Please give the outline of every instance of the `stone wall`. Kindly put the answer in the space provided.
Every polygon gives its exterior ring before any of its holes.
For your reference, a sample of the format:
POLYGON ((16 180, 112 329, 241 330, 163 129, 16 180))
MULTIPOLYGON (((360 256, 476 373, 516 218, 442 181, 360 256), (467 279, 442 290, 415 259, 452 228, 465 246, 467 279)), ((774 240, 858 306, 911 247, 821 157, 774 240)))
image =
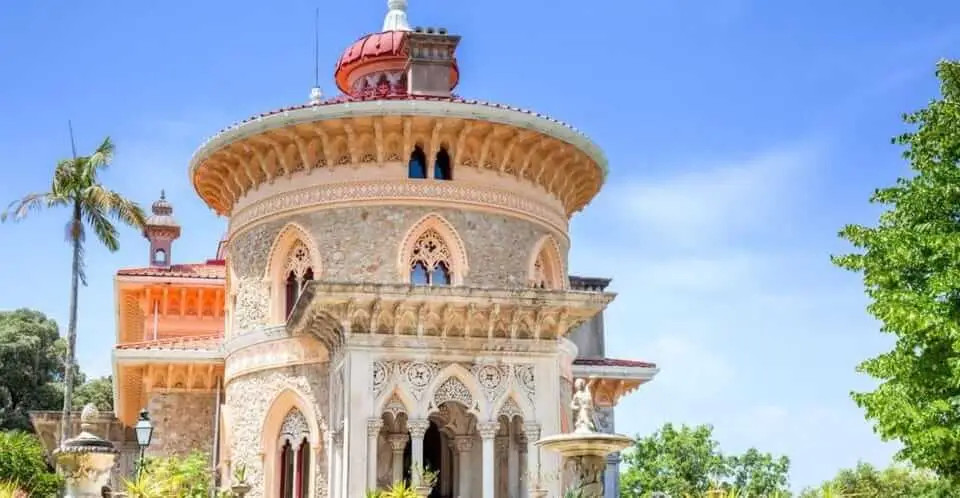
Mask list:
MULTIPOLYGON (((264 422, 275 398, 286 389, 291 389, 303 397, 305 403, 309 403, 319 415, 318 425, 321 431, 326 429, 327 407, 329 400, 327 363, 287 367, 242 375, 230 381, 226 388, 226 403, 231 413, 231 464, 235 466, 240 463, 246 464, 248 481, 254 486, 248 497, 253 498, 266 496, 263 489, 264 473, 261 458, 264 422)), ((326 496, 327 482, 327 465, 323 445, 324 435, 320 434, 318 438, 321 442, 315 457, 317 497, 326 496)), ((268 455, 268 464, 273 464, 268 455)))
MULTIPOLYGON (((508 288, 526 285, 530 255, 539 239, 549 232, 541 225, 509 216, 473 211, 410 206, 367 206, 324 210, 287 216, 261 224, 234 237, 230 248, 231 260, 238 277, 263 278, 270 247, 285 224, 295 222, 309 231, 321 253, 322 280, 342 282, 396 282, 398 278, 397 259, 401 240, 410 228, 426 215, 435 212, 451 223, 463 241, 470 269, 463 284, 468 286, 508 288)), ((563 240, 558 240, 564 261, 568 250, 563 240)))
POLYGON ((214 432, 213 427, 215 412, 216 397, 215 393, 154 392, 149 394, 147 409, 154 426, 153 439, 146 453, 153 456, 184 456, 196 450, 208 453, 212 451, 214 432))

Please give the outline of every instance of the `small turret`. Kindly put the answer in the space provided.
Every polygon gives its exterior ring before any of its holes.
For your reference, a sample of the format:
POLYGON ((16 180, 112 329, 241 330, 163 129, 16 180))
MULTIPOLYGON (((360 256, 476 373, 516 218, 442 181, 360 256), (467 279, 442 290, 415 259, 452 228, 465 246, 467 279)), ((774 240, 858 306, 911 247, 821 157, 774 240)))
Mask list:
POLYGON ((173 206, 165 199, 165 192, 161 191, 160 199, 152 204, 152 215, 146 220, 144 235, 150 242, 150 266, 167 267, 171 265, 171 250, 172 242, 180 236, 181 230, 180 226, 173 217, 173 206))

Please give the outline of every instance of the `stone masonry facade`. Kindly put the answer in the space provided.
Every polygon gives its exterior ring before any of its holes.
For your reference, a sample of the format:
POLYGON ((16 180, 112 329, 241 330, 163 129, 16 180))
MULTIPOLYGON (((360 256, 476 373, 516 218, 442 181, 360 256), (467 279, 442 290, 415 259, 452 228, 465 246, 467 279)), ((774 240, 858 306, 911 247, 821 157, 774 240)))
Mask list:
MULTIPOLYGON (((420 220, 431 213, 440 215, 452 225, 464 243, 470 270, 463 283, 469 287, 515 288, 526 286, 530 254, 542 236, 550 233, 545 227, 522 219, 478 211, 393 205, 332 209, 292 215, 260 224, 234 237, 229 246, 233 269, 239 278, 263 278, 270 248, 278 234, 286 224, 292 222, 301 226, 311 234, 319 250, 322 264, 322 280, 340 282, 377 282, 388 283, 397 281, 397 252, 404 235, 420 220)), ((560 247, 561 256, 565 261, 567 250, 564 238, 552 234, 560 247)))
POLYGON ((201 451, 209 454, 212 450, 214 433, 213 428, 215 414, 216 396, 212 393, 154 392, 150 394, 147 408, 154 426, 153 438, 148 450, 148 454, 162 456, 185 456, 194 451, 201 451))
MULTIPOLYGON (((274 399, 286 389, 293 389, 309 403, 318 415, 320 431, 326 431, 327 410, 329 395, 328 376, 328 363, 286 367, 252 373, 230 380, 226 388, 226 403, 230 411, 232 429, 230 455, 232 465, 242 464, 246 466, 248 481, 254 486, 249 496, 265 496, 262 486, 264 481, 261 455, 262 447, 263 425, 274 399)), ((317 497, 327 496, 327 465, 323 446, 315 457, 317 497)), ((325 435, 319 434, 319 440, 323 442, 325 435)))

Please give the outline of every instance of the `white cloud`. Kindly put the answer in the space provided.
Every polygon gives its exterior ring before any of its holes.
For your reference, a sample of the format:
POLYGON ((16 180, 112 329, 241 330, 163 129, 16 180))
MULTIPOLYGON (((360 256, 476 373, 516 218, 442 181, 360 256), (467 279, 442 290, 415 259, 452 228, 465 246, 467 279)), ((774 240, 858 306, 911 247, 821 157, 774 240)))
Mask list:
POLYGON ((764 152, 739 161, 712 163, 679 169, 678 173, 656 178, 639 178, 636 183, 613 190, 613 196, 623 200, 624 214, 634 221, 636 229, 649 237, 659 235, 664 243, 689 245, 721 240, 753 229, 763 223, 776 218, 783 203, 791 198, 791 193, 815 164, 819 155, 819 146, 811 143, 801 143, 764 152))
POLYGON ((705 347, 702 343, 682 334, 671 334, 661 336, 652 343, 647 351, 651 358, 655 358, 662 370, 656 379, 659 388, 670 391, 671 395, 693 400, 708 399, 721 394, 732 385, 735 378, 735 370, 732 364, 718 352, 705 347))

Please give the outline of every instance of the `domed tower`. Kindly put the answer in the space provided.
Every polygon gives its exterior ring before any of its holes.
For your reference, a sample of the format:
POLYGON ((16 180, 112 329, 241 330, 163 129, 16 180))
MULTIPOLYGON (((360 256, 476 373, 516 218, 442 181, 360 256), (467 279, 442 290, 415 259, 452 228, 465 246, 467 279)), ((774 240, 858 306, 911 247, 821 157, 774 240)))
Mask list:
POLYGON ((171 265, 171 250, 172 242, 180 236, 181 228, 173 216, 173 206, 166 200, 165 192, 161 191, 160 198, 151 205, 152 215, 147 218, 144 228, 144 235, 150 243, 150 265, 162 267, 171 265))
MULTIPOLYGON (((202 145, 191 160, 190 175, 196 190, 206 204, 229 220, 226 238, 226 317, 224 346, 223 464, 245 466, 254 496, 355 497, 403 478, 419 484, 423 467, 439 473, 432 496, 522 497, 542 484, 552 497, 560 494, 559 484, 526 477, 560 471, 560 460, 531 446, 538 438, 569 429, 569 377, 593 371, 576 367, 577 345, 564 337, 602 311, 615 296, 600 289, 571 288, 567 273, 568 221, 597 194, 606 176, 606 158, 591 140, 569 125, 528 110, 457 97, 452 92, 460 78, 455 52, 460 39, 441 28, 410 28, 406 0, 390 0, 382 31, 364 36, 349 46, 337 62, 334 78, 341 95, 259 115, 226 128, 202 145)), ((602 374, 615 377, 613 399, 652 376, 652 369, 623 364, 602 374)))

